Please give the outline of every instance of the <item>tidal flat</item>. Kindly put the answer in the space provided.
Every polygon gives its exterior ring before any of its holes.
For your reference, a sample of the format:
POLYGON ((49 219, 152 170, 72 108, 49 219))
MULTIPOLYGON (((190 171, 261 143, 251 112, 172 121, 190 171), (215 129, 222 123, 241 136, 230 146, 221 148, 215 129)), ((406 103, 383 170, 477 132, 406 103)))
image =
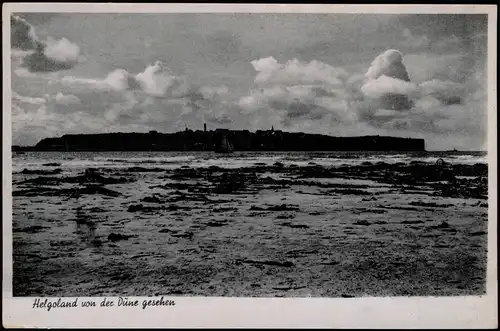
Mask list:
POLYGON ((36 170, 22 170, 13 172, 13 296, 149 296, 334 297, 387 296, 452 296, 485 294, 488 210, 487 164, 436 164, 432 162, 364 162, 326 166, 312 160, 304 164, 246 162, 234 167, 181 165, 168 168, 140 164, 127 167, 88 167, 69 171, 56 162, 36 170))

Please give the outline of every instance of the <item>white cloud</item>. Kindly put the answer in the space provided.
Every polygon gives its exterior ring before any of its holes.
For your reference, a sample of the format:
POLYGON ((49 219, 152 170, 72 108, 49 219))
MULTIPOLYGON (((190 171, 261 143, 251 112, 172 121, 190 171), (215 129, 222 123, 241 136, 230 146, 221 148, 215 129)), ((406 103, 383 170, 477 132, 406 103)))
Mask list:
MULTIPOLYGON (((21 57, 20 66, 25 69, 30 73, 37 73, 54 72, 71 69, 80 62, 84 61, 84 57, 80 55, 80 47, 65 38, 57 40, 49 36, 46 41, 41 41, 36 34, 34 27, 25 20, 16 16, 11 16, 11 47, 16 50, 15 57, 21 57)), ((27 77, 26 73, 22 71, 16 71, 16 75, 27 77)))
POLYGON ((23 96, 19 94, 12 90, 12 100, 21 103, 29 104, 34 105, 40 105, 45 104, 50 101, 54 102, 61 105, 80 104, 81 100, 77 96, 69 94, 64 94, 60 92, 53 96, 46 94, 42 97, 33 97, 23 96))
POLYGON ((441 105, 441 101, 431 96, 425 96, 423 97, 418 99, 415 103, 415 107, 416 109, 427 110, 436 109, 440 107, 441 105))
MULTIPOLYGON (((427 108, 433 106, 438 99, 442 105, 456 104, 461 103, 465 89, 463 84, 450 81, 446 81, 435 79, 425 80, 419 84, 410 82, 403 60, 401 53, 396 50, 389 50, 384 52, 373 61, 371 66, 365 75, 366 80, 361 90, 365 96, 372 99, 376 99, 381 103, 380 107, 391 109, 403 109, 407 110, 411 108, 413 104, 409 100, 416 100, 417 104, 427 108), (433 97, 422 100, 418 100, 429 96, 433 97)), ((433 77, 434 69, 427 72, 427 77, 433 77)), ((429 70, 425 67, 425 63, 422 63, 422 71, 429 70)))
POLYGON ((379 77, 376 79, 369 80, 361 87, 362 91, 367 97, 372 98, 380 98, 388 94, 398 94, 403 95, 412 96, 418 93, 419 89, 417 85, 406 81, 390 77, 384 75, 379 77))
POLYGON ((12 99, 21 103, 26 103, 36 105, 40 105, 45 103, 46 101, 46 99, 45 98, 35 97, 29 97, 20 95, 14 91, 12 91, 12 99))
POLYGON ((26 109, 18 105, 13 105, 12 120, 13 141, 17 143, 25 144, 29 143, 33 144, 38 142, 39 137, 46 137, 55 134, 57 131, 58 127, 65 125, 67 117, 56 116, 53 114, 47 111, 47 106, 44 103, 34 110, 26 109))
POLYGON ((105 79, 101 81, 94 81, 94 85, 95 83, 98 88, 110 88, 117 91, 123 91, 136 88, 139 86, 137 82, 135 77, 127 71, 123 69, 117 69, 107 75, 105 79))
MULTIPOLYGON (((64 76, 60 81, 61 84, 77 89, 78 88, 94 88, 103 89, 107 88, 111 89, 113 87, 112 86, 106 83, 105 84, 106 79, 100 80, 89 78, 85 78, 70 76, 64 76)), ((56 81, 52 81, 53 84, 57 83, 56 81)))
POLYGON ((24 68, 15 68, 14 71, 15 75, 22 78, 34 77, 38 76, 34 73, 31 73, 28 69, 24 68))
MULTIPOLYGON (((12 104, 12 124, 13 144, 28 145, 36 144, 41 139, 47 137, 52 137, 68 133, 88 133, 99 132, 107 126, 102 116, 89 116, 89 114, 81 111, 65 112, 62 114, 55 109, 55 102, 47 102, 35 105, 21 102, 17 99, 13 99, 12 104)), ((51 97, 45 96, 44 100, 49 100, 54 101, 57 95, 51 97)))
POLYGON ((409 94, 414 94, 419 90, 416 86, 410 82, 409 76, 403 61, 402 53, 397 50, 389 49, 382 53, 373 60, 365 75, 365 84, 360 88, 366 97, 379 100, 380 107, 387 109, 408 110, 412 105, 409 98, 409 94))
POLYGON ((254 68, 258 73, 255 79, 255 83, 262 85, 286 85, 317 84, 322 83, 335 85, 341 84, 348 74, 342 69, 333 67, 322 62, 314 60, 307 63, 302 62, 296 59, 289 61, 282 65, 272 57, 251 61, 254 68))
POLYGON ((427 81, 420 84, 422 95, 427 96, 427 95, 432 96, 439 100, 445 104, 454 104, 461 103, 465 90, 464 86, 461 84, 449 81, 443 81, 436 79, 432 79, 434 80, 427 81))
POLYGON ((185 79, 180 77, 174 76, 168 67, 166 67, 161 61, 157 61, 152 65, 148 66, 143 72, 136 75, 135 78, 144 92, 155 97, 171 97, 178 98, 188 95, 190 87, 185 79))
POLYGON ((106 91, 109 90, 113 90, 119 92, 124 91, 135 88, 139 86, 134 76, 130 74, 130 73, 123 69, 118 69, 111 72, 103 79, 85 78, 69 76, 64 76, 60 81, 63 85, 71 87, 77 89, 94 89, 106 91))
POLYGON ((109 122, 114 122, 123 114, 128 113, 138 104, 138 100, 131 94, 125 94, 126 98, 125 102, 119 103, 115 103, 111 108, 107 109, 104 113, 104 118, 109 122))
POLYGON ((343 69, 333 67, 319 61, 302 62, 295 59, 282 64, 277 61, 272 57, 262 58, 251 62, 257 73, 254 81, 257 86, 250 91, 249 95, 241 97, 238 101, 238 105, 242 112, 250 117, 252 125, 273 125, 277 127, 284 126, 288 128, 295 126, 297 122, 318 121, 324 119, 338 123, 351 123, 356 115, 350 110, 346 99, 344 86, 347 80, 347 74, 343 69))
POLYGON ((76 63, 80 55, 80 47, 74 43, 65 38, 58 40, 49 37, 46 42, 46 46, 44 50, 44 53, 46 57, 52 60, 63 63, 76 63))
POLYGON ((25 20, 17 16, 11 16, 11 44, 14 49, 27 50, 33 50, 37 47, 40 42, 35 32, 35 28, 25 20))
POLYGON ((65 105, 76 104, 80 104, 81 102, 79 98, 77 96, 73 95, 64 95, 64 94, 60 92, 55 95, 54 99, 57 104, 65 105))
POLYGON ((156 61, 155 64, 149 66, 142 72, 136 75, 130 73, 124 69, 117 69, 110 73, 103 79, 81 78, 80 77, 66 76, 61 79, 61 83, 65 85, 77 88, 88 88, 102 90, 112 90, 120 92, 131 90, 136 90, 141 91, 153 97, 168 98, 182 98, 191 96, 194 92, 192 86, 188 83, 184 77, 174 76, 168 68, 161 61, 156 61))
POLYGON ((393 78, 405 81, 409 81, 410 80, 405 66, 402 61, 403 57, 401 53, 397 50, 393 49, 389 49, 382 53, 373 60, 368 70, 364 76, 368 79, 376 79, 383 75, 393 78))

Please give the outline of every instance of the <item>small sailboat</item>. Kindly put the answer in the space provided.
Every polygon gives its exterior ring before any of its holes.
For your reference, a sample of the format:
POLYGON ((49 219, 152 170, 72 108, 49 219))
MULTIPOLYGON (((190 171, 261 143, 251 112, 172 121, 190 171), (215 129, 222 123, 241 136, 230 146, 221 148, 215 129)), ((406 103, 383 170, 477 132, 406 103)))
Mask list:
POLYGON ((230 153, 234 151, 234 148, 229 140, 228 140, 226 135, 223 135, 219 145, 216 145, 215 150, 213 150, 217 153, 230 153))
POLYGON ((69 150, 69 146, 66 139, 64 140, 65 144, 65 152, 68 152, 69 150))

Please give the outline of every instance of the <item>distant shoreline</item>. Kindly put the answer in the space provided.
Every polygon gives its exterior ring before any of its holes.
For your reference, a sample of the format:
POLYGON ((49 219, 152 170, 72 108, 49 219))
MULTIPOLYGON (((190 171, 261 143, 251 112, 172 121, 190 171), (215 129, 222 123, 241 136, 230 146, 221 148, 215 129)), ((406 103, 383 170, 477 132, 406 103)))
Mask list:
POLYGON ((305 152, 310 151, 372 151, 425 152, 425 139, 382 136, 370 136, 336 137, 326 135, 297 132, 288 132, 277 130, 272 130, 251 132, 247 130, 230 130, 218 129, 214 131, 191 130, 187 130, 174 133, 160 133, 154 130, 147 133, 119 133, 85 134, 64 135, 60 137, 42 139, 35 146, 12 146, 12 151, 54 151, 65 152, 130 151, 213 151, 223 138, 229 140, 234 147, 234 152, 243 151, 305 152))

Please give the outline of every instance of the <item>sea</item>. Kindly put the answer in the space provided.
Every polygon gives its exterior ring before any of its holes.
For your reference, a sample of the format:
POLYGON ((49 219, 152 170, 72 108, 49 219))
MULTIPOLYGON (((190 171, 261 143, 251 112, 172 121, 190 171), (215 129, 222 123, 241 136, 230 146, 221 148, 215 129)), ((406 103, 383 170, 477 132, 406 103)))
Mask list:
POLYGON ((323 166, 350 166, 359 165, 365 162, 375 163, 380 162, 391 164, 400 162, 407 163, 414 161, 433 163, 440 159, 448 163, 469 165, 478 164, 487 164, 487 152, 478 151, 468 152, 455 151, 445 152, 273 152, 235 152, 228 154, 219 154, 212 152, 130 152, 26 152, 22 153, 14 152, 12 156, 12 172, 16 173, 25 169, 31 170, 60 168, 64 171, 77 171, 87 168, 126 168, 136 166, 147 168, 159 168, 172 169, 187 166, 193 168, 215 166, 226 168, 236 168, 257 165, 272 165, 278 161, 286 166, 291 165, 304 166, 312 163, 323 166))

